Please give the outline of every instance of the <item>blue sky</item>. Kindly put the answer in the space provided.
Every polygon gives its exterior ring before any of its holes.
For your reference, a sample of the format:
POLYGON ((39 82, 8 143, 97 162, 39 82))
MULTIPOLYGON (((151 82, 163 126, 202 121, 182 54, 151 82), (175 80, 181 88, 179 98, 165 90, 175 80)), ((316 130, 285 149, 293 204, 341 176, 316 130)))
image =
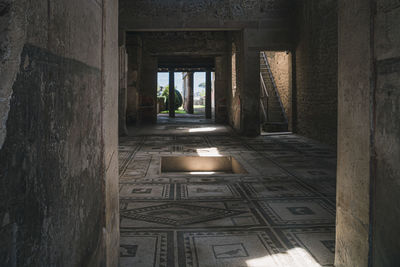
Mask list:
MULTIPOLYGON (((197 86, 201 83, 205 82, 205 72, 195 72, 194 75, 194 90, 195 92, 201 88, 197 86)), ((158 75, 158 86, 162 86, 164 87, 168 85, 169 81, 169 73, 165 72, 159 72, 158 75)), ((182 92, 183 88, 182 72, 176 72, 175 75, 175 86, 177 87, 178 91, 182 92)), ((202 90, 204 90, 205 89, 200 89, 202 90)))

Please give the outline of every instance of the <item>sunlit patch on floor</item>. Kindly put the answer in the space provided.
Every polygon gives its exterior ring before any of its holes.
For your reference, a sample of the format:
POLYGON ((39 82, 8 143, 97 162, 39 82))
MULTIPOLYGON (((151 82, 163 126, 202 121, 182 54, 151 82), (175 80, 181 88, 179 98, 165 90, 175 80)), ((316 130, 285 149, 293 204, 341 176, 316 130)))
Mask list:
POLYGON ((292 267, 297 267, 301 266, 308 267, 322 267, 305 249, 301 248, 294 248, 282 253, 276 254, 258 258, 247 260, 246 263, 248 267, 275 267, 279 266, 292 267))
POLYGON ((189 132, 192 133, 210 132, 216 131, 218 129, 214 127, 203 127, 201 128, 193 128, 189 129, 189 132))

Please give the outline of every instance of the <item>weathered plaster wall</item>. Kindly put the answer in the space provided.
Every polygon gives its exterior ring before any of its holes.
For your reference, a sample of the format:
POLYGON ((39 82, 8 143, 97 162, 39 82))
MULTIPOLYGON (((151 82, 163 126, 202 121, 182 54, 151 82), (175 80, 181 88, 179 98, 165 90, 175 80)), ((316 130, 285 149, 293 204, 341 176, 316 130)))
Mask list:
POLYGON ((371 116, 372 60, 370 23, 371 19, 371 8, 369 2, 361 0, 350 1, 340 0, 339 5, 339 44, 338 48, 339 56, 338 64, 339 68, 338 98, 339 102, 338 113, 338 157, 337 180, 337 205, 335 266, 368 266, 370 214, 370 183, 371 175, 370 171, 371 151, 370 135, 371 131, 371 116))
POLYGON ((244 30, 243 37, 244 40, 243 45, 243 60, 241 65, 242 69, 242 77, 241 100, 241 126, 240 133, 249 136, 256 136, 260 134, 260 86, 261 88, 260 79, 260 66, 259 61, 260 57, 259 50, 252 49, 254 33, 250 31, 244 30))
POLYGON ((26 31, 26 10, 25 1, 2 1, 0 4, 0 79, 0 149, 2 148, 6 135, 7 128, 6 127, 6 123, 10 107, 10 101, 12 93, 12 85, 15 81, 20 62, 20 55, 22 51, 25 39, 26 31))
POLYGON ((1 138, 4 142, 0 150, 0 262, 6 266, 116 266, 118 261, 118 187, 116 142, 117 138, 117 71, 118 67, 117 20, 118 2, 113 0, 97 1, 47 1, 15 0, 0 2, 1 37, 0 72, 1 104, 0 115, 2 122, 1 138))
POLYGON ((291 78, 289 66, 289 60, 291 60, 290 55, 286 52, 279 52, 273 51, 275 52, 266 52, 268 60, 274 79, 278 92, 288 120, 288 125, 291 125, 292 101, 291 92, 292 94, 291 87, 291 83, 290 78, 291 78))
POLYGON ((287 11, 291 4, 291 0, 263 0, 259 1, 253 0, 211 1, 205 0, 189 1, 183 0, 166 0, 154 1, 140 0, 138 1, 120 0, 120 27, 127 30, 174 29, 239 29, 251 27, 252 28, 283 28, 287 25, 286 21, 287 11), (133 16, 131 10, 135 11, 133 16))
POLYGON ((400 218, 400 169, 399 165, 400 159, 400 48, 400 7, 398 2, 378 0, 377 5, 377 13, 375 17, 374 32, 376 70, 375 115, 374 151, 376 156, 376 166, 373 211, 373 251, 372 258, 373 266, 400 266, 399 244, 400 230, 399 224, 400 218))
POLYGON ((196 56, 220 55, 226 53, 226 33, 219 31, 178 31, 174 32, 169 31, 165 32, 148 32, 128 34, 128 38, 139 35, 143 42, 143 49, 151 55, 156 56, 163 55, 196 56))
POLYGON ((130 38, 128 38, 126 43, 128 56, 128 61, 127 84, 127 112, 126 114, 127 124, 135 124, 137 121, 137 114, 139 99, 139 93, 138 93, 141 74, 142 54, 142 42, 139 36, 133 36, 130 38))
MULTIPOLYGON (((105 248, 105 253, 100 255, 100 263, 93 262, 94 266, 104 265, 108 267, 118 266, 119 260, 119 181, 118 148, 118 68, 119 61, 118 40, 118 0, 102 0, 102 7, 103 19, 102 26, 102 49, 101 53, 102 61, 102 128, 103 161, 102 168, 102 195, 100 199, 104 201, 103 213, 104 223, 101 230, 103 234, 101 246, 105 248)), ((90 177, 93 179, 99 179, 99 177, 90 177)), ((83 138, 90 138, 88 135, 83 138)), ((93 220, 93 218, 88 218, 88 220, 93 220)))
POLYGON ((228 85, 229 72, 228 63, 228 57, 225 53, 225 55, 215 57, 215 75, 213 75, 214 81, 212 84, 213 86, 212 91, 214 92, 212 95, 212 107, 215 108, 215 121, 218 123, 228 123, 228 108, 227 104, 228 90, 229 86, 228 85))
POLYGON ((299 7, 299 19, 297 33, 299 41, 296 48, 296 56, 297 106, 295 113, 297 124, 294 126, 298 134, 303 135, 328 144, 335 145, 337 137, 337 44, 337 1, 333 0, 305 0, 299 7))
POLYGON ((138 122, 141 124, 152 123, 156 123, 157 119, 157 80, 158 62, 156 57, 152 56, 146 51, 144 51, 142 56, 141 73, 140 82, 138 88, 139 101, 138 106, 138 122))
POLYGON ((398 248, 400 231, 398 225, 400 217, 399 201, 400 185, 400 169, 398 164, 400 152, 400 140, 399 115, 400 97, 399 90, 400 54, 398 49, 400 42, 400 9, 398 3, 386 1, 369 2, 359 0, 350 2, 342 0, 339 4, 339 86, 338 173, 336 253, 335 266, 398 266, 400 262, 398 248))
POLYGON ((127 84, 128 61, 128 56, 125 45, 121 45, 119 48, 119 84, 118 107, 118 119, 119 135, 122 136, 127 135, 127 121, 126 117, 127 111, 127 88, 128 82, 127 84))

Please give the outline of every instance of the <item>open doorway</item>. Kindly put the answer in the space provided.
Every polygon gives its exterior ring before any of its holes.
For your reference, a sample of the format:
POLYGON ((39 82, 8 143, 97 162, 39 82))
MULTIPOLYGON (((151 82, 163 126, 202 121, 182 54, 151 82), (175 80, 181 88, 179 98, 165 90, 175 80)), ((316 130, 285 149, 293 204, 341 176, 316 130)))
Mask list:
MULTIPOLYGON (((169 84, 170 83, 169 78, 169 72, 158 72, 157 77, 157 111, 158 115, 169 115, 169 84)), ((175 102, 175 114, 186 114, 184 107, 184 100, 183 77, 183 73, 179 72, 174 72, 174 80, 175 102)))
POLYGON ((291 82, 291 75, 290 52, 282 51, 260 51, 260 72, 261 96, 260 100, 261 126, 262 133, 281 132, 286 132, 291 131, 292 89, 291 82))
POLYGON ((176 121, 176 119, 183 122, 194 120, 197 122, 212 122, 215 117, 214 79, 215 75, 214 72, 201 70, 186 71, 177 69, 171 81, 171 72, 159 71, 157 75, 157 120, 159 123, 167 121, 176 121), (170 99, 169 95, 171 91, 169 87, 172 82, 174 86, 175 97, 174 101, 173 112, 171 112, 170 99))
POLYGON ((194 114, 203 115, 205 115, 206 94, 206 73, 204 72, 195 72, 194 75, 194 84, 193 93, 194 97, 193 106, 194 114))

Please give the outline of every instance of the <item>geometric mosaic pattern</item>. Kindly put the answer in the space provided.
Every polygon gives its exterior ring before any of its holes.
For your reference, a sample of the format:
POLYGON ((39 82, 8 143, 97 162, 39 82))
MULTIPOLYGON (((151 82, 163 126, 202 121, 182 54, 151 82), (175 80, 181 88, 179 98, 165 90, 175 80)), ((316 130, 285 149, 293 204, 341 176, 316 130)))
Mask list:
POLYGON ((180 188, 180 198, 183 199, 224 199, 239 198, 241 197, 234 185, 228 184, 212 184, 214 185, 206 184, 181 184, 179 190, 180 188))
POLYGON ((154 199, 152 200, 159 199, 168 199, 174 196, 170 193, 174 191, 169 184, 136 184, 134 185, 130 184, 126 184, 121 187, 120 193, 120 198, 123 199, 154 199))
POLYGON ((300 247, 308 251, 310 251, 310 255, 319 263, 323 266, 331 266, 334 259, 335 247, 335 238, 334 229, 330 228, 321 228, 303 229, 291 229, 283 230, 279 231, 279 235, 285 243, 289 248, 298 248, 300 247))
POLYGON ((266 200, 257 202, 266 219, 273 225, 308 225, 333 224, 335 220, 334 212, 334 208, 326 203, 324 200, 318 199, 275 199, 273 200, 266 200))
POLYGON ((120 141, 120 239, 120 266, 209 267, 218 266, 333 266, 335 247, 335 187, 336 155, 333 149, 293 134, 260 136, 256 138, 239 137, 228 128, 215 125, 204 125, 193 123, 188 125, 165 123, 154 126, 154 132, 148 127, 138 132, 144 135, 123 137, 120 141), (193 174, 161 173, 160 164, 162 156, 200 156, 209 154, 235 157, 248 173, 236 174, 229 173, 193 174), (190 129, 200 130, 195 134, 187 134, 190 129), (208 133, 200 129, 217 129, 208 133))
POLYGON ((121 218, 120 227, 125 228, 141 228, 145 227, 152 228, 175 229, 177 224, 182 229, 194 229, 203 228, 206 222, 208 227, 217 227, 227 229, 248 226, 267 226, 264 220, 259 214, 254 212, 252 203, 246 203, 241 200, 213 201, 175 202, 170 203, 150 201, 138 201, 132 202, 129 200, 123 200, 120 205, 121 210, 120 213, 121 218), (173 211, 170 213, 164 212, 165 208, 173 211), (149 210, 150 215, 146 214, 149 210), (183 211, 178 213, 177 211, 183 211))
POLYGON ((144 232, 121 232, 120 237, 120 267, 127 267, 136 266, 151 267, 156 266, 165 267, 173 265, 173 259, 172 234, 167 232, 155 232, 148 231, 144 232))
POLYGON ((247 183, 243 185, 246 190, 250 196, 250 197, 255 198, 275 198, 279 197, 284 198, 293 197, 310 196, 314 195, 314 193, 300 184, 296 180, 291 182, 279 182, 257 183, 247 183))
POLYGON ((179 266, 195 267, 216 266, 249 266, 245 263, 249 260, 260 257, 265 257, 267 251, 269 256, 281 252, 281 250, 272 239, 270 235, 264 231, 237 231, 227 232, 222 231, 218 232, 179 232, 177 237, 181 240, 179 250, 181 257, 179 266))
POLYGON ((121 211, 121 215, 129 218, 158 223, 174 225, 176 226, 196 223, 204 221, 208 221, 225 217, 237 215, 242 213, 241 211, 237 211, 225 209, 221 209, 182 204, 180 203, 169 203, 160 205, 141 208, 129 210, 125 210, 121 211))

